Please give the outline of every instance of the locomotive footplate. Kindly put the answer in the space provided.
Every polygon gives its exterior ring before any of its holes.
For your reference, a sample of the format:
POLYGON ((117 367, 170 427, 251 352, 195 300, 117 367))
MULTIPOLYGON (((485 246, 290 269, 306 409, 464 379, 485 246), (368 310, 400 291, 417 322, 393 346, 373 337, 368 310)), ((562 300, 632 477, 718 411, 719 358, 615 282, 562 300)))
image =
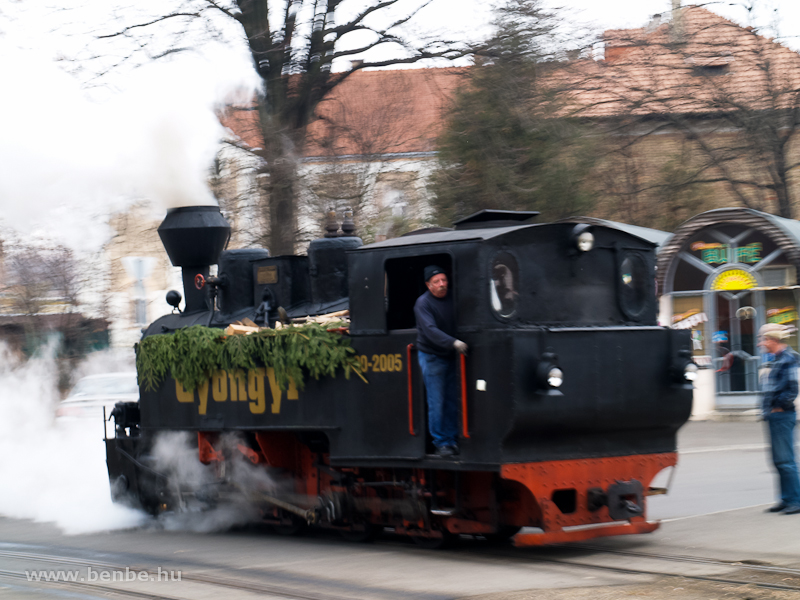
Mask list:
POLYGON ((540 515, 538 523, 530 523, 542 529, 542 533, 520 533, 513 538, 516 546, 542 545, 584 540, 597 537, 651 532, 658 528, 660 523, 646 520, 646 499, 650 484, 659 471, 677 464, 676 452, 643 455, 530 463, 506 464, 501 467, 501 478, 520 483, 531 494, 527 501, 536 504, 540 515))

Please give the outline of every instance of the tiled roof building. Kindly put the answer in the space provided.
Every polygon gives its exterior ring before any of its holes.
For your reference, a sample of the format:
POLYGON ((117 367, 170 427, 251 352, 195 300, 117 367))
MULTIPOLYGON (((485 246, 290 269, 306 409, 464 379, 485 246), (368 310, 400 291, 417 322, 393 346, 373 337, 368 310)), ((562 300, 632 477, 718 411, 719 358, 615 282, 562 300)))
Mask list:
MULTIPOLYGON (((361 234, 368 239, 379 239, 425 223, 431 213, 423 189, 435 157, 436 139, 444 123, 444 111, 458 85, 463 68, 401 70, 357 71, 346 77, 317 108, 317 117, 308 127, 304 146, 298 149, 303 199, 299 212, 301 236, 310 239, 318 235, 322 216, 328 206, 353 206, 361 234)), ((249 148, 260 148, 263 139, 254 111, 234 110, 223 116, 222 121, 249 148)))
MULTIPOLYGON (((377 154, 403 154, 435 151, 435 141, 443 125, 443 112, 466 69, 457 68, 420 69, 356 71, 339 84, 318 107, 316 120, 309 125, 306 146, 301 150, 303 157, 311 160, 336 156, 357 156, 377 154)), ((222 122, 248 145, 253 148, 262 146, 263 140, 254 111, 234 110, 223 115, 222 122)))
POLYGON ((568 80, 572 113, 606 125, 612 150, 606 163, 606 214, 617 219, 669 228, 705 209, 736 204, 793 218, 795 197, 800 193, 794 173, 798 164, 797 132, 800 125, 800 54, 750 28, 742 27, 704 8, 688 6, 675 11, 667 22, 657 17, 647 28, 605 31, 605 56, 603 61, 581 61, 559 75, 568 80), (653 213, 665 210, 674 212, 675 218, 653 222, 653 213), (672 194, 673 206, 662 206, 664 198, 672 194))
MULTIPOLYGON (((571 61, 548 71, 547 82, 562 89, 569 103, 564 112, 603 126, 607 143, 596 179, 601 200, 597 216, 669 229, 698 212, 719 206, 740 205, 791 216, 795 192, 796 133, 800 120, 800 54, 699 6, 687 6, 659 17, 643 28, 606 31, 604 59, 571 61)), ((305 219, 311 236, 325 205, 355 205, 362 222, 380 223, 368 236, 392 235, 387 219, 410 219, 415 226, 424 223, 428 215, 424 181, 431 168, 446 109, 467 69, 417 69, 386 71, 355 71, 319 105, 318 118, 309 125, 305 146, 299 149, 307 208, 305 219)), ((245 111, 227 115, 223 121, 250 147, 259 147, 261 138, 254 115, 245 111)))

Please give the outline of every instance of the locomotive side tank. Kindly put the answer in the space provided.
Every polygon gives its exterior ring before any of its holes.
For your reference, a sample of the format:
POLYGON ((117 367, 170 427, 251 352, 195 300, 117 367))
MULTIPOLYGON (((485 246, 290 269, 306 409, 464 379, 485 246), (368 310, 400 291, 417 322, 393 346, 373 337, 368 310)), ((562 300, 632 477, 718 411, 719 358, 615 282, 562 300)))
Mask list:
MULTIPOLYGON (((155 391, 142 388, 138 416, 117 415, 117 437, 107 440, 109 472, 115 491, 130 493, 151 510, 181 504, 163 478, 149 473, 151 442, 163 431, 189 431, 197 438, 198 460, 223 473, 219 436, 236 431, 241 452, 257 466, 291 482, 291 493, 280 497, 260 495, 265 520, 284 526, 299 526, 298 518, 366 537, 386 525, 431 545, 461 533, 513 538, 518 545, 556 543, 600 536, 653 531, 658 526, 645 518, 651 481, 662 469, 676 465, 676 432, 691 414, 692 370, 689 333, 657 326, 655 285, 655 242, 609 223, 573 221, 526 225, 532 214, 485 211, 457 223, 454 230, 428 231, 366 246, 351 235, 312 241, 308 257, 268 257, 263 250, 222 252, 219 278, 199 273, 212 289, 206 307, 157 319, 144 335, 167 335, 179 328, 200 322, 221 328, 244 316, 269 326, 281 313, 290 318, 350 308, 349 335, 367 383, 356 377, 308 379, 302 392, 292 385, 281 391, 268 364, 240 379, 221 371, 191 393, 168 376, 155 391), (435 458, 427 431, 425 395, 415 349, 414 301, 424 290, 423 269, 433 263, 445 269, 450 279, 457 313, 458 337, 469 345, 470 354, 461 360, 461 455, 450 459, 435 458)), ((199 282, 194 264, 185 284, 199 282)))

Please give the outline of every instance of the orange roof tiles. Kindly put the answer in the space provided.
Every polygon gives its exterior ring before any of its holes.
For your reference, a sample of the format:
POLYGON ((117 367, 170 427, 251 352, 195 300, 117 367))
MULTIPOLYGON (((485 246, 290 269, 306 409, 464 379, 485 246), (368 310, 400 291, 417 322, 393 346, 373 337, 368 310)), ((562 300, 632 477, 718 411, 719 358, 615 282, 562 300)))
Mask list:
MULTIPOLYGON (((454 93, 465 70, 461 68, 359 71, 350 75, 321 102, 317 109, 317 118, 308 127, 305 146, 302 152, 304 157, 327 157, 347 155, 374 155, 392 153, 434 152, 436 139, 444 124, 443 113, 454 93)), ((263 139, 258 124, 256 111, 251 110, 231 110, 221 117, 222 122, 251 147, 261 147, 263 139)))
POLYGON ((700 7, 690 6, 682 8, 677 30, 672 22, 650 28, 605 31, 605 61, 582 61, 559 76, 561 84, 574 84, 569 94, 579 107, 581 116, 599 117, 626 114, 641 115, 663 113, 704 113, 742 109, 787 108, 797 106, 800 87, 800 54, 700 7))

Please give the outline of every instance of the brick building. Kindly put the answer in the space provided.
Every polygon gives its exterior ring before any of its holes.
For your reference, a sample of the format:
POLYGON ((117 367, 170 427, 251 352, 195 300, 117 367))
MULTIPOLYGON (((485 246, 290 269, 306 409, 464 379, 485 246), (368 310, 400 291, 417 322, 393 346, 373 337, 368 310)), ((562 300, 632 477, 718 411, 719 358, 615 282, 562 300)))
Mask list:
POLYGON ((584 60, 567 67, 560 76, 568 80, 564 88, 572 100, 571 113, 600 125, 608 141, 607 157, 598 170, 605 201, 602 211, 605 217, 669 229, 704 209, 735 205, 790 217, 796 216, 795 202, 800 191, 798 132, 800 128, 800 54, 748 28, 740 26, 703 8, 689 5, 655 17, 645 28, 606 31, 604 60, 584 60))

